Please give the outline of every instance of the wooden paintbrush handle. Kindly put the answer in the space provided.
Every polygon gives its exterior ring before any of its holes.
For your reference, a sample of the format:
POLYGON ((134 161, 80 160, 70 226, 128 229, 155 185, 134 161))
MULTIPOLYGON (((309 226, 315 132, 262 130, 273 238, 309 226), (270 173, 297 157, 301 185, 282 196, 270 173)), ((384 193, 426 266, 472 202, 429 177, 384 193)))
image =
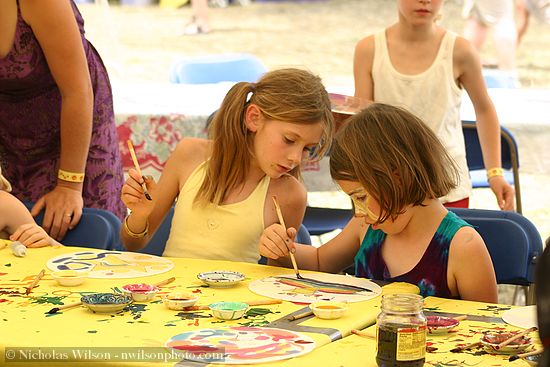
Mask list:
MULTIPOLYGON (((260 300, 244 302, 250 306, 278 304, 282 303, 282 301, 277 299, 268 299, 264 300, 260 300)), ((190 306, 185 308, 184 311, 192 311, 205 310, 209 310, 209 306, 207 305, 199 305, 197 306, 190 306)))
POLYGON ((282 301, 278 299, 263 299, 265 300, 248 301, 244 303, 246 303, 250 306, 267 305, 279 304, 283 302, 282 301))
POLYGON ((42 269, 35 278, 33 282, 27 288, 26 294, 28 295, 32 290, 38 283, 41 280, 45 273, 45 269, 42 269))
POLYGON ((57 307, 58 310, 62 310, 70 308, 75 307, 82 305, 82 301, 78 301, 73 303, 67 304, 57 307))
POLYGON ((497 347, 496 345, 496 349, 499 349, 511 343, 511 342, 516 340, 529 333, 537 330, 537 327, 531 327, 531 328, 524 330, 523 331, 516 334, 500 343, 497 347))
POLYGON ((171 278, 161 281, 157 283, 154 283, 153 285, 158 287, 163 286, 172 282, 175 281, 175 277, 171 277, 171 278))

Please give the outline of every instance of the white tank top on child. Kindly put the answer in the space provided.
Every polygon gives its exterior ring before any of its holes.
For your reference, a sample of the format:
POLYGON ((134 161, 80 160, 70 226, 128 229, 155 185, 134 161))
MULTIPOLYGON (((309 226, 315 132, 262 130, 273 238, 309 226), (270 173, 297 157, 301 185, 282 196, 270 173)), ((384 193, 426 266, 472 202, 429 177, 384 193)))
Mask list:
POLYGON ((460 114, 461 97, 462 91, 455 83, 453 71, 453 51, 456 35, 450 32, 446 32, 434 61, 430 67, 421 73, 414 75, 406 75, 399 72, 392 65, 387 47, 385 31, 375 34, 375 50, 373 62, 372 73, 374 88, 374 101, 399 106, 408 110, 420 118, 435 132, 457 164, 460 175, 460 182, 457 188, 440 200, 444 202, 451 202, 461 200, 470 196, 471 186, 467 164, 460 114))

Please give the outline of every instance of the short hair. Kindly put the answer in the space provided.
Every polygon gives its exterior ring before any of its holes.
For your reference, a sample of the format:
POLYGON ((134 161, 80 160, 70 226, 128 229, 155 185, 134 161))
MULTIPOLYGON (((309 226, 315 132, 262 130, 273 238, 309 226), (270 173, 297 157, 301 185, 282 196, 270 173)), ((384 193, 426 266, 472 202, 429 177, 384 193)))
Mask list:
POLYGON ((449 155, 435 133, 416 116, 401 108, 379 103, 374 103, 352 117, 337 133, 332 148, 330 160, 330 171, 333 179, 359 182, 365 189, 381 206, 382 212, 378 222, 382 222, 389 218, 395 219, 409 205, 421 205, 426 198, 438 198, 444 196, 458 185, 459 175, 456 163, 449 155))
MULTIPOLYGON (((213 142, 212 153, 207 166, 205 178, 194 202, 211 202, 215 204, 221 203, 229 191, 245 180, 252 155, 252 135, 247 128, 244 119, 246 108, 250 103, 256 104, 264 116, 273 120, 311 125, 321 122, 323 129, 321 140, 315 151, 317 157, 322 157, 333 139, 334 123, 329 96, 320 78, 306 70, 290 68, 266 72, 257 83, 241 82, 234 85, 229 91, 224 99, 220 108, 213 118, 208 130, 210 138, 213 142)), ((299 178, 299 166, 289 173, 299 178)))

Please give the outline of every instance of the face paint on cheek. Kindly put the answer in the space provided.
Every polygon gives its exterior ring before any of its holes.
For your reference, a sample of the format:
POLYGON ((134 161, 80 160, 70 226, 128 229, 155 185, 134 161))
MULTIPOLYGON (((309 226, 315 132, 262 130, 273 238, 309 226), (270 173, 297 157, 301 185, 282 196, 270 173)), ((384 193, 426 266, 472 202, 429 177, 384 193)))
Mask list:
POLYGON ((370 210, 369 205, 369 201, 370 197, 367 197, 367 199, 363 201, 352 197, 352 200, 354 204, 356 213, 361 215, 366 216, 371 220, 375 221, 375 222, 379 220, 379 215, 377 215, 370 210))

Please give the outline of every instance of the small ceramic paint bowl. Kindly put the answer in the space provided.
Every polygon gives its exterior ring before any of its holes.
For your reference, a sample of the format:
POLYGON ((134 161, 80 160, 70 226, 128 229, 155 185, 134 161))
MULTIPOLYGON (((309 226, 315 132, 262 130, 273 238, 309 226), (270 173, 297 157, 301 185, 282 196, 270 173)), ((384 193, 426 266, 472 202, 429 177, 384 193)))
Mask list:
POLYGON ((245 279, 245 275, 239 272, 231 271, 220 270, 218 271, 201 272, 196 277, 203 282, 211 287, 223 288, 224 287, 231 287, 237 284, 245 279))
POLYGON ((82 303, 92 311, 95 313, 114 313, 118 312, 122 310, 127 306, 132 303, 132 298, 130 295, 114 293, 97 293, 93 294, 86 295, 81 298, 82 303))
POLYGON ((240 319, 245 313, 248 309, 249 305, 245 303, 241 302, 218 302, 209 305, 209 307, 212 312, 213 316, 219 319, 224 320, 233 320, 240 319))
POLYGON ((159 290, 159 288, 155 286, 147 284, 127 284, 122 287, 123 292, 129 294, 135 302, 148 302, 152 300, 155 296, 159 290))
POLYGON ((170 309, 179 311, 183 310, 187 307, 193 306, 197 302, 198 298, 195 294, 182 292, 173 292, 164 296, 162 299, 165 306, 170 309))
POLYGON ((459 325, 459 321, 455 319, 450 317, 436 316, 426 316, 427 322, 428 334, 442 334, 447 333, 455 328, 459 325))
POLYGON ((532 345, 532 340, 527 336, 523 336, 513 341, 507 345, 500 348, 498 346, 499 344, 513 336, 515 333, 506 332, 502 333, 486 333, 480 340, 484 348, 488 353, 507 354, 518 354, 522 352, 527 348, 532 345))
POLYGON ((335 319, 339 318, 344 315, 348 307, 346 303, 342 302, 326 301, 320 301, 310 304, 310 308, 316 317, 323 319, 335 319))
POLYGON ((58 284, 62 286, 77 286, 82 284, 86 280, 88 276, 88 272, 80 272, 73 270, 60 270, 54 272, 51 274, 58 284))

